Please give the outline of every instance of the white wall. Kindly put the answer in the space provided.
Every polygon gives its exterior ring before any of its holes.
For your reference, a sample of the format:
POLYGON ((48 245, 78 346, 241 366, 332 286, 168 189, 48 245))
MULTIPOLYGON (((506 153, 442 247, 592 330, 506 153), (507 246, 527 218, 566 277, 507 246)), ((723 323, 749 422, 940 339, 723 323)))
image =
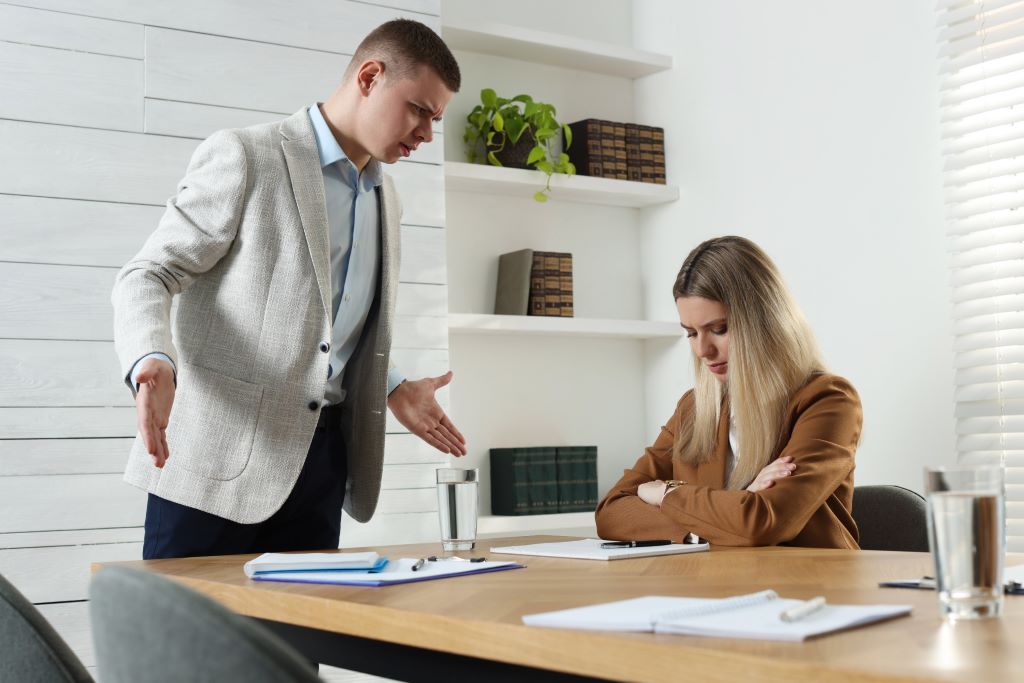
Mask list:
MULTIPOLYGON (((739 234, 757 241, 776 261, 815 330, 832 370, 849 378, 860 391, 866 418, 856 477, 857 484, 893 483, 921 490, 923 465, 952 461, 954 448, 950 309, 941 190, 933 0, 821 2, 815 0, 686 2, 644 0, 634 3, 634 45, 674 55, 675 69, 637 81, 635 108, 640 122, 666 127, 668 182, 681 186, 680 202, 644 211, 643 253, 649 318, 673 314, 670 286, 684 257, 701 240, 721 234, 739 234)), ((668 356, 651 350, 647 412, 668 416, 681 391, 693 383, 688 357, 668 356)))

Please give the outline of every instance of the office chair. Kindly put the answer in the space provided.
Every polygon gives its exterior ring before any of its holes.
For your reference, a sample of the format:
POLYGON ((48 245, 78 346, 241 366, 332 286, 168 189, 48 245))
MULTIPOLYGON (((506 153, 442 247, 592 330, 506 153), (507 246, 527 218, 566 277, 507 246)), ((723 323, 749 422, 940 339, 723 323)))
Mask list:
POLYGON ((150 572, 122 567, 101 569, 92 580, 90 609, 97 659, 99 679, 105 683, 137 683, 240 681, 248 683, 312 683, 320 680, 311 665, 289 646, 255 622, 231 612, 196 592, 150 572))
POLYGON ((0 574, 0 677, 0 681, 16 681, 20 683, 40 683, 59 682, 92 683, 93 679, 75 654, 31 602, 0 574))
POLYGON ((860 533, 860 549, 928 552, 929 548, 927 529, 927 509, 925 499, 914 491, 894 485, 877 485, 873 486, 859 486, 854 488, 852 513, 860 533))

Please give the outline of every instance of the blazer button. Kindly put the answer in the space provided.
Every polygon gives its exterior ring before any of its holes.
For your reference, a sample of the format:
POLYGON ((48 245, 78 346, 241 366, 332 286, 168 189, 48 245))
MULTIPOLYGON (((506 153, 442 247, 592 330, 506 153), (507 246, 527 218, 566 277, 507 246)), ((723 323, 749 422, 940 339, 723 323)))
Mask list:
POLYGON ((319 403, 315 401, 309 401, 308 406, 309 410, 314 411, 318 410, 319 404, 319 403))
POLYGON ((327 341, 322 341, 319 345, 319 350, 322 352, 327 353, 330 349, 330 345, 327 341))

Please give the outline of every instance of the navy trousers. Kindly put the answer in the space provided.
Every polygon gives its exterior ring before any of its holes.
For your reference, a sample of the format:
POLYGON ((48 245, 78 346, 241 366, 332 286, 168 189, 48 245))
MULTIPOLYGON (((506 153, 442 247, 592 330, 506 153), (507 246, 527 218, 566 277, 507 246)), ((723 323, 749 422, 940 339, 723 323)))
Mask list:
POLYGON ((347 475, 346 451, 338 420, 321 420, 321 425, 317 427, 301 472, 289 496, 280 509, 265 521, 253 524, 241 524, 149 494, 146 513, 143 559, 291 551, 333 550, 339 547, 341 514, 347 475))

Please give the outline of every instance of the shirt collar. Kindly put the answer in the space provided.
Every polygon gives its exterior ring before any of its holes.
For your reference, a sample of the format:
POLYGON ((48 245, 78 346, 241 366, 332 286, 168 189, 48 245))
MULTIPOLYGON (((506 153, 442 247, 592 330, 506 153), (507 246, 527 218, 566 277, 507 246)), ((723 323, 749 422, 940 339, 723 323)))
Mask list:
MULTIPOLYGON (((315 134, 321 166, 325 168, 333 164, 337 163, 344 176, 350 181, 355 176, 356 170, 354 165, 341 148, 326 122, 316 102, 309 107, 309 115, 315 134)), ((380 161, 371 158, 359 179, 362 191, 368 191, 382 184, 383 176, 380 161)))

